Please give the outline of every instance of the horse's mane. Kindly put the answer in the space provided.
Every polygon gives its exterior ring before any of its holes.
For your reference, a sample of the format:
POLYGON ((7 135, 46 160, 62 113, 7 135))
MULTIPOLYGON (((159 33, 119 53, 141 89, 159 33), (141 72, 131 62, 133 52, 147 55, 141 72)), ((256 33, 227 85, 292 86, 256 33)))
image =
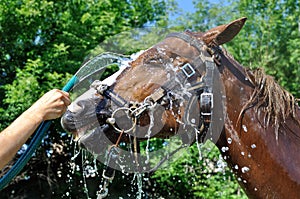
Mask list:
MULTIPOLYGON (((262 68, 258 68, 253 70, 247 69, 246 74, 247 77, 251 82, 254 86, 254 91, 248 101, 244 106, 241 111, 239 119, 241 119, 246 110, 253 107, 257 113, 260 108, 264 110, 264 114, 265 121, 262 122, 265 127, 271 124, 274 125, 276 137, 278 137, 278 131, 281 124, 285 123, 286 119, 290 117, 300 126, 300 122, 296 115, 296 110, 298 107, 297 100, 291 93, 284 89, 276 82, 272 76, 266 74, 262 68)), ((240 64, 226 51, 224 53, 235 65, 240 64)))
MULTIPOLYGON (((264 117, 263 126, 269 126, 271 123, 275 129, 276 137, 278 136, 278 132, 280 125, 284 123, 289 117, 296 121, 300 128, 300 122, 296 115, 296 109, 298 108, 297 101, 292 94, 284 89, 275 81, 273 77, 268 75, 262 70, 263 69, 258 68, 254 70, 246 69, 245 74, 250 81, 254 85, 255 89, 247 103, 243 107, 239 117, 238 122, 244 115, 245 111, 250 108, 254 107, 257 113, 259 109, 263 109, 264 117)), ((153 57, 154 55, 157 56, 157 50, 152 48, 151 48, 138 59, 141 60, 147 60, 153 57)), ((224 55, 232 62, 235 67, 241 66, 224 48, 223 51, 224 55)))
POLYGON ((248 76, 253 75, 254 78, 250 78, 255 86, 255 89, 248 103, 256 104, 256 109, 263 108, 266 110, 266 124, 268 125, 271 121, 274 122, 275 126, 279 126, 280 122, 285 122, 286 118, 290 116, 294 119, 296 118, 296 108, 297 106, 295 97, 290 93, 284 89, 275 81, 273 77, 266 74, 262 69, 259 68, 252 71, 248 71, 248 76))

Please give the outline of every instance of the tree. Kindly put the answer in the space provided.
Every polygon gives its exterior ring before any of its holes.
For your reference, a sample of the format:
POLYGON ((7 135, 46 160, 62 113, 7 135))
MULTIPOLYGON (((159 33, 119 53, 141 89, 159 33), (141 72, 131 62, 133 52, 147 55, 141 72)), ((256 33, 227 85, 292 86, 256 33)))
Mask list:
MULTIPOLYGON (((33 0, 19 0, 17 1, 0 1, 0 64, 1 70, 0 77, 0 100, 1 104, 0 113, 0 130, 5 127, 44 93, 54 87, 61 88, 68 79, 79 67, 92 50, 106 38, 133 27, 142 27, 148 23, 157 23, 165 19, 166 5, 164 1, 156 0, 134 0, 128 1, 106 0, 92 0, 88 1, 78 0, 67 1, 33 0)), ((13 197, 12 189, 22 191, 24 196, 29 184, 35 182, 41 185, 40 189, 47 196, 52 195, 59 198, 68 191, 75 197, 85 195, 81 180, 73 180, 83 175, 76 171, 72 180, 69 170, 71 167, 70 162, 65 162, 72 157, 74 149, 69 143, 70 137, 61 130, 60 126, 57 122, 49 131, 42 144, 42 145, 14 183, 18 183, 20 189, 12 186, 7 187, 6 191, 1 192, 1 198, 9 195, 13 197), (73 188, 68 186, 73 183, 73 188)))
POLYGON ((257 0, 253 1, 243 0, 231 0, 223 2, 211 3, 208 1, 201 1, 193 0, 196 9, 194 13, 182 13, 176 22, 178 24, 194 31, 205 31, 212 27, 226 23, 233 20, 244 16, 248 18, 247 22, 242 30, 235 39, 224 46, 241 64, 252 69, 259 67, 263 68, 267 73, 271 75, 286 89, 299 98, 300 97, 299 84, 299 65, 300 61, 299 51, 297 47, 299 43, 300 33, 299 25, 300 23, 300 6, 298 1, 289 0, 283 1, 277 1, 273 0, 267 1, 257 0))
POLYGON ((236 180, 219 153, 217 149, 212 142, 208 141, 203 145, 193 145, 181 153, 181 157, 174 162, 169 163, 163 168, 156 171, 152 177, 155 181, 152 183, 156 183, 158 187, 156 193, 160 195, 166 198, 185 198, 189 199, 194 198, 203 198, 207 199, 212 198, 247 198, 237 183, 236 180))
MULTIPOLYGON (((108 1, 89 1, 87 2, 79 0, 71 1, 43 1, 26 0, 22 1, 6 2, 2 1, 0 5, 1 23, 1 27, 0 31, 1 37, 1 85, 11 84, 16 77, 16 69, 23 70, 25 66, 34 63, 39 67, 38 84, 44 88, 39 90, 33 89, 31 91, 41 94, 46 91, 45 87, 50 87, 47 75, 55 71, 59 74, 73 73, 76 71, 90 51, 103 41, 106 37, 116 34, 132 27, 142 27, 145 23, 150 22, 159 21, 164 13, 165 7, 165 3, 158 1, 132 1, 128 2, 108 1)), ((24 106, 17 100, 14 101, 10 98, 20 99, 24 97, 20 87, 19 95, 8 93, 13 90, 2 86, 1 90, 2 95, 0 99, 2 107, 1 115, 6 115, 1 121, 1 129, 5 126, 31 103, 37 96, 33 94, 34 99, 24 106), (16 110, 11 110, 8 106, 16 107, 18 105, 20 107, 16 110), (5 95, 3 94, 6 89, 5 95)), ((59 81, 53 85, 59 86, 65 82, 59 81)))
POLYGON ((277 1, 273 0, 269 1, 262 1, 258 0, 254 1, 241 0, 234 3, 234 9, 237 10, 236 15, 245 16, 249 18, 244 29, 241 33, 238 38, 233 41, 228 47, 228 48, 237 59, 240 59, 241 63, 252 68, 259 67, 264 68, 266 72, 272 76, 286 89, 299 98, 300 97, 299 86, 300 78, 299 74, 300 54, 298 48, 300 37, 299 21, 300 9, 299 1, 286 0, 288 1, 277 1))

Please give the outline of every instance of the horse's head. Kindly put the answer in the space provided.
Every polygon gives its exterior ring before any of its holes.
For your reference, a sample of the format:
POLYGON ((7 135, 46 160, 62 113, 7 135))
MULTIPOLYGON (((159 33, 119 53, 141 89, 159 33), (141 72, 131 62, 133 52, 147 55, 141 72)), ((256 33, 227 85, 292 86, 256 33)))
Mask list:
MULTIPOLYGON (((222 105, 215 101, 222 98, 222 88, 214 88, 214 85, 220 82, 219 78, 214 77, 219 74, 218 46, 231 40, 240 30, 244 24, 246 18, 241 18, 230 23, 216 27, 206 32, 195 32, 171 33, 163 40, 142 53, 135 59, 129 62, 129 66, 119 74, 102 81, 94 82, 90 90, 80 97, 71 105, 62 119, 63 128, 77 136, 82 132, 100 125, 99 132, 106 134, 112 143, 116 142, 119 137, 127 142, 128 134, 143 140, 151 137, 159 137, 166 138, 178 133, 187 144, 204 138, 211 122, 212 110, 222 109, 222 105), (185 133, 193 128, 198 132, 196 137, 185 133), (104 81, 113 82, 108 84, 104 81)), ((217 116, 222 117, 222 113, 217 116)))

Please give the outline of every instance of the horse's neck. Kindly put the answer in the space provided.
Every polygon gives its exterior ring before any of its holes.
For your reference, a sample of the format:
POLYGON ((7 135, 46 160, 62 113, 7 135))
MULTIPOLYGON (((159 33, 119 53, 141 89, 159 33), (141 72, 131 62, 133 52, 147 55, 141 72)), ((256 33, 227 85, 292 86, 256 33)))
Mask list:
MULTIPOLYGON (((264 126, 264 113, 262 109, 257 109, 251 108, 246 110, 242 118, 238 119, 244 106, 250 98, 253 91, 253 89, 241 81, 225 67, 222 72, 222 76, 225 88, 226 96, 226 108, 227 114, 225 120, 225 129, 217 143, 217 145, 221 152, 224 158, 237 176, 239 182, 245 190, 249 197, 258 198, 295 198, 300 197, 300 156, 298 152, 300 148, 300 127, 291 117, 287 118, 284 124, 280 126, 279 130, 278 139, 275 134, 275 129, 272 125, 268 126, 264 126)), ((300 111, 297 106, 296 117, 300 121, 300 111)), ((245 74, 244 70, 241 66, 238 70, 245 74)))

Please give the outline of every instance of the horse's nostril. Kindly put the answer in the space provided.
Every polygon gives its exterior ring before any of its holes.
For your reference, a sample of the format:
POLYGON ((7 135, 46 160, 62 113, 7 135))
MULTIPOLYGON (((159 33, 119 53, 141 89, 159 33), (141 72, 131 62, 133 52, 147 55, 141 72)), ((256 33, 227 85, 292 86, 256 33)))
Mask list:
POLYGON ((67 123, 71 123, 70 122, 74 121, 74 115, 71 111, 67 110, 63 116, 63 118, 62 116, 63 120, 67 123))

